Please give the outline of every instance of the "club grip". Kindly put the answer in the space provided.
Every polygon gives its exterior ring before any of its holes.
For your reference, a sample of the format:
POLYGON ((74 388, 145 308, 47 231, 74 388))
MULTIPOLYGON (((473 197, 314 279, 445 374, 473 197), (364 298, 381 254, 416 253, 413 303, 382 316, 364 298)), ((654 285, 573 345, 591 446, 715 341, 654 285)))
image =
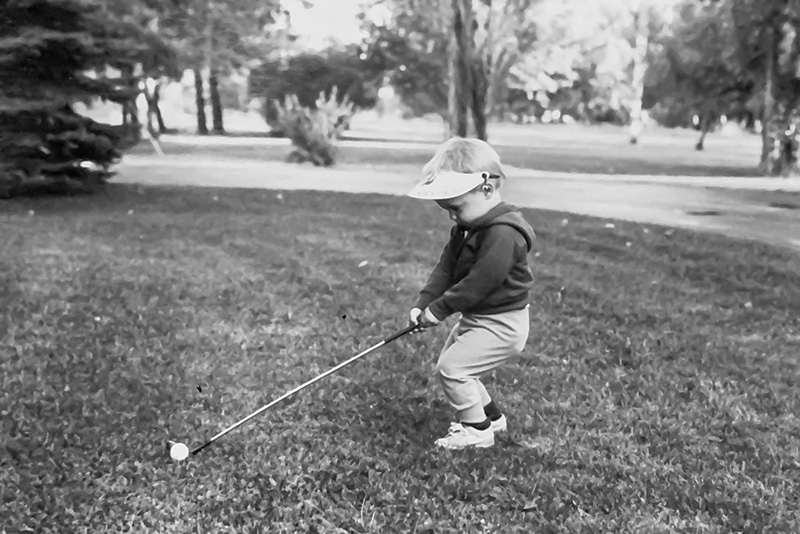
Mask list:
POLYGON ((384 339, 384 343, 387 344, 419 328, 418 325, 414 325, 412 324, 401 330, 384 339))

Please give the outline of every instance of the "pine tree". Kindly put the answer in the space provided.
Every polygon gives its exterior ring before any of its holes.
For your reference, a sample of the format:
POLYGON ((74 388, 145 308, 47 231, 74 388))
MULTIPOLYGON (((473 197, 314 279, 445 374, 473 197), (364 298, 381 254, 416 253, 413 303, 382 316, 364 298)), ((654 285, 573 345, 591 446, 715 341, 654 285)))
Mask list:
POLYGON ((10 196, 37 191, 63 192, 89 188, 92 184, 103 183, 111 173, 108 168, 120 158, 122 145, 133 133, 129 128, 99 123, 74 111, 73 104, 100 99, 122 103, 131 97, 131 89, 120 76, 110 73, 109 66, 133 65, 142 49, 137 28, 108 18, 107 13, 91 0, 2 0, 3 6, 0 10, 0 196, 10 196))

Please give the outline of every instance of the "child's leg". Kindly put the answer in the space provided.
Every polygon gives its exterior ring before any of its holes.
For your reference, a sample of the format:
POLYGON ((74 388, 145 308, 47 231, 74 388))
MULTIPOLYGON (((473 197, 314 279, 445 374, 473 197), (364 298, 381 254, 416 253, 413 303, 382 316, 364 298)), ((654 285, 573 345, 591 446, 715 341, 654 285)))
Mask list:
POLYGON ((477 380, 481 395, 481 403, 483 407, 485 416, 490 420, 493 430, 500 431, 506 430, 507 424, 501 411, 494 402, 481 381, 477 380))
POLYGON ((477 380, 478 387, 482 406, 486 406, 492 402, 492 400, 488 392, 480 380, 477 380))
POLYGON ((440 357, 454 344, 458 337, 460 321, 458 321, 451 330, 440 352, 440 357))
POLYGON ((477 377, 498 367, 511 359, 518 357, 524 347, 529 332, 529 318, 528 309, 490 315, 467 315, 463 316, 450 335, 437 365, 440 381, 443 386, 446 397, 457 413, 459 421, 469 423, 479 423, 487 420, 483 407, 491 402, 491 397, 477 377))

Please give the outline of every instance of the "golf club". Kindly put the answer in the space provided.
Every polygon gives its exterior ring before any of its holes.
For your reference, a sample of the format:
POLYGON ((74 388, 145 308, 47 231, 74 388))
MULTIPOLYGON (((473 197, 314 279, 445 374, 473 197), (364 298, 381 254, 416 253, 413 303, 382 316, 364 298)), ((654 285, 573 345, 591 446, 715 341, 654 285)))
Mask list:
POLYGON ((223 430, 201 445, 195 448, 190 451, 185 444, 177 442, 169 441, 170 455, 174 460, 181 460, 185 459, 190 455, 196 454, 223 436, 247 422, 265 411, 275 405, 307 387, 339 370, 383 346, 417 329, 419 325, 409 325, 409 326, 393 334, 385 339, 312 379, 300 385, 223 430))

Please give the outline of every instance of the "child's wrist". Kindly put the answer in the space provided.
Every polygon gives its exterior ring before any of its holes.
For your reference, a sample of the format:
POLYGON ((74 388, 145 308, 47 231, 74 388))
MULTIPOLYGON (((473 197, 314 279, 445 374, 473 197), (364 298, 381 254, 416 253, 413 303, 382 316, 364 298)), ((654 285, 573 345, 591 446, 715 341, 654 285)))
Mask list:
POLYGON ((423 312, 424 313, 424 317, 427 322, 434 323, 438 323, 442 321, 438 317, 429 309, 431 308, 426 307, 423 312))

